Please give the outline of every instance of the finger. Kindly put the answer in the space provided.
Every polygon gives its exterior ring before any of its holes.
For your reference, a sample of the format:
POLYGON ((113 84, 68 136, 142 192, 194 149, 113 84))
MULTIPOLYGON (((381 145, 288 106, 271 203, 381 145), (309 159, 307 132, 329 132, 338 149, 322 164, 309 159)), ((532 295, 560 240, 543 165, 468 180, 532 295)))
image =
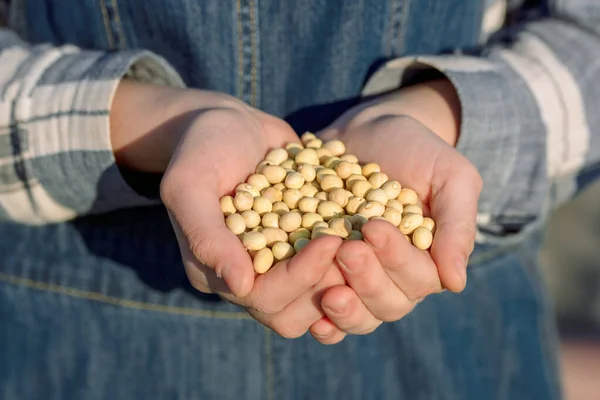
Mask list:
POLYGON ((329 345, 336 344, 340 342, 345 338, 347 334, 336 327, 327 317, 323 317, 312 325, 309 330, 312 336, 318 341, 323 344, 329 345))
MULTIPOLYGON (((480 175, 465 161, 458 159, 463 162, 441 160, 441 164, 458 166, 453 168, 445 168, 434 173, 434 179, 432 183, 431 210, 432 215, 437 225, 431 250, 431 254, 438 268, 439 274, 443 284, 448 290, 459 292, 463 290, 466 284, 466 269, 469 257, 474 247, 476 228, 476 216, 478 200, 482 185, 480 175)), ((451 157, 462 157, 453 153, 451 157)), ((444 157, 443 152, 440 157, 444 157)))
POLYGON ((413 303, 431 294, 441 292, 443 288, 439 277, 437 268, 428 253, 412 246, 398 229, 388 222, 375 220, 364 225, 362 230, 365 240, 369 245, 391 279, 413 303))
POLYGON ((289 338, 296 338, 301 336, 306 333, 308 329, 325 315, 321 306, 321 299, 325 291, 331 287, 344 284, 344 278, 332 259, 324 275, 316 285, 310 288, 279 312, 274 314, 267 314, 254 309, 248 309, 249 313, 256 319, 271 328, 282 337, 289 338))
POLYGON ((345 285, 341 285, 329 289, 324 293, 322 301, 323 309, 331 322, 339 329, 349 334, 362 335, 368 334, 372 332, 380 326, 382 322, 373 315, 365 306, 353 289, 345 285))
MULTIPOLYGON (((392 279, 382 265, 374 252, 367 243, 360 241, 347 241, 341 246, 337 256, 337 260, 348 284, 364 304, 367 310, 380 320, 385 321, 395 321, 400 319, 413 308, 413 303, 392 279)), ((339 322, 340 317, 333 322, 339 322)), ((349 318, 349 314, 344 317, 349 318)))
POLYGON ((252 292, 244 301, 248 306, 266 314, 274 314, 280 312, 293 301, 318 284, 334 261, 335 255, 342 241, 340 237, 330 236, 324 236, 309 242, 300 252, 293 257, 275 265, 266 273, 257 277, 252 292))

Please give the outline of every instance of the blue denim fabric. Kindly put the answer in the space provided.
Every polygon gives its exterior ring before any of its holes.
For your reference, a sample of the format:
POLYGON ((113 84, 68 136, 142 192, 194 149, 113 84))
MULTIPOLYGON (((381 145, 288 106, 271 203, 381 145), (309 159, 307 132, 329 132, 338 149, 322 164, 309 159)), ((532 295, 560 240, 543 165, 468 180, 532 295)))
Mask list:
MULTIPOLYGON (((539 230, 529 229, 515 237, 475 248, 466 291, 459 295, 446 293, 428 298, 401 322, 385 324, 371 336, 349 337, 338 346, 322 346, 307 335, 297 340, 281 339, 254 321, 237 307, 191 289, 179 260, 179 250, 163 208, 146 207, 79 219, 68 223, 35 227, 0 222, 0 399, 402 399, 560 399, 556 365, 553 314, 533 255, 539 246, 539 230)), ((319 129, 352 104, 370 71, 381 61, 410 52, 428 54, 477 45, 481 21, 480 0, 360 1, 308 0, 292 3, 274 0, 145 0, 92 1, 28 0, 24 36, 31 42, 73 43, 87 48, 104 49, 146 48, 164 56, 174 65, 188 85, 230 93, 268 112, 290 119, 298 131, 319 129)))

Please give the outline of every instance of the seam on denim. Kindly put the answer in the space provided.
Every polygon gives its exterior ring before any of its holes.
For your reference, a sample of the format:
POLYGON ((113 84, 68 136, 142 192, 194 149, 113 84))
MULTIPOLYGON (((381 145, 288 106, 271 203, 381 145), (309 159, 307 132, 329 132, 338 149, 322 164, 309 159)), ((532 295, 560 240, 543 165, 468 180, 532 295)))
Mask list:
POLYGON ((7 274, 0 272, 0 282, 29 288, 41 291, 50 292, 112 305, 135 309, 171 314, 177 314, 204 318, 225 319, 239 320, 242 319, 252 319, 247 313, 243 312, 210 311, 184 307, 176 307, 117 298, 100 293, 73 288, 45 282, 36 281, 31 279, 7 274))
POLYGON ((237 19, 238 41, 238 84, 237 97, 241 99, 243 95, 243 65, 244 61, 243 46, 243 32, 242 21, 241 0, 236 0, 236 13, 237 19))
POLYGON ((391 57, 392 53, 392 45, 394 37, 395 18, 397 13, 398 5, 398 0, 391 0, 390 2, 389 13, 390 17, 389 18, 387 31, 386 38, 385 49, 384 49, 386 57, 391 57))
POLYGON ((265 334, 265 357, 266 371, 265 376, 266 384, 265 382, 266 396, 266 400, 274 400, 274 365, 272 343, 272 332, 270 328, 264 326, 265 334))
POLYGON ((256 108, 257 102, 257 41, 256 34, 257 36, 256 17, 254 8, 255 6, 255 0, 249 0, 249 12, 251 28, 251 48, 252 52, 251 69, 251 105, 256 108))
POLYGON ((123 49, 127 48, 127 43, 124 32, 122 23, 119 12, 117 0, 111 0, 113 10, 115 26, 116 28, 116 32, 119 38, 119 49, 123 49))
POLYGON ((106 6, 105 0, 99 0, 104 26, 108 43, 109 47, 110 50, 115 49, 114 39, 113 37, 112 30, 110 26, 110 22, 108 16, 108 12, 106 6))

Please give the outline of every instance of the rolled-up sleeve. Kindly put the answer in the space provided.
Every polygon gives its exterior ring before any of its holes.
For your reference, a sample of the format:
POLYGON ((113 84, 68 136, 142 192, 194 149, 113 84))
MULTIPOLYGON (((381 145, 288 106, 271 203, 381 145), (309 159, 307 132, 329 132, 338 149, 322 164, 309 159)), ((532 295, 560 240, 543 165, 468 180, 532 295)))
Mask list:
POLYGON ((452 82, 460 99, 462 110, 461 128, 457 148, 472 162, 482 175, 484 186, 479 203, 478 226, 483 234, 500 235, 517 231, 540 218, 548 208, 561 203, 578 192, 577 177, 600 163, 600 113, 597 109, 600 99, 600 3, 571 0, 556 1, 547 15, 525 23, 507 40, 488 43, 481 52, 475 55, 460 54, 405 57, 390 61, 374 74, 364 88, 364 95, 372 95, 403 85, 424 70, 437 70, 452 82), (558 184, 562 188, 560 194, 553 193, 558 184))
POLYGON ((104 212, 123 208, 150 204, 157 201, 139 195, 127 185, 117 168, 110 141, 109 112, 113 96, 120 80, 124 77, 150 83, 180 87, 184 85, 179 75, 164 59, 148 51, 122 51, 114 52, 86 51, 73 46, 30 45, 22 41, 12 31, 0 29, 0 218, 28 224, 40 224, 71 219, 83 214, 104 212))

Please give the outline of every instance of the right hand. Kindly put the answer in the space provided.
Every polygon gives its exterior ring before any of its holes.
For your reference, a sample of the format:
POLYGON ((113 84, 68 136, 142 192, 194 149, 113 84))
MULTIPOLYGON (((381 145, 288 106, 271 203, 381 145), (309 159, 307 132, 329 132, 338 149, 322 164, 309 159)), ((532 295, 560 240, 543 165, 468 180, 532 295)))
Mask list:
POLYGON ((238 238, 226 228, 219 201, 223 195, 230 194, 238 184, 245 181, 270 148, 279 147, 290 141, 298 141, 298 137, 288 124, 279 119, 252 108, 228 96, 204 91, 194 91, 198 100, 196 108, 191 110, 175 136, 178 140, 161 184, 161 197, 167 209, 176 234, 187 275, 193 286, 201 292, 214 293, 231 302, 246 308, 253 317, 282 336, 290 338, 302 336, 313 323, 325 316, 320 305, 320 296, 325 289, 345 283, 334 260, 341 243, 341 239, 334 237, 324 237, 312 242, 291 259, 278 263, 265 274, 256 277, 250 257, 238 238))

